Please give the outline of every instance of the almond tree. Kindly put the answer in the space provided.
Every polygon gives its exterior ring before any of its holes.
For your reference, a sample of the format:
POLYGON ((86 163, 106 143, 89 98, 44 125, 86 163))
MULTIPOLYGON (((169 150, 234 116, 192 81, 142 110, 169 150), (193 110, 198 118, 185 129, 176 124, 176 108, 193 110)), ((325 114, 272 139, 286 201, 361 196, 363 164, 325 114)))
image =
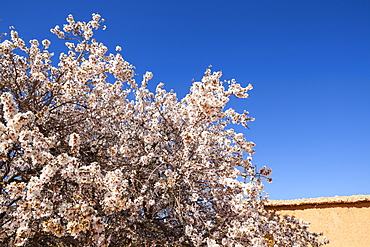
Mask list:
POLYGON ((178 99, 175 93, 166 91, 162 83, 152 93, 146 87, 153 75, 148 71, 140 84, 134 80, 134 67, 122 58, 119 46, 116 54, 108 53, 107 47, 93 38, 93 31, 102 27, 103 18, 94 13, 90 22, 76 22, 71 14, 63 28, 57 26, 50 30, 65 42, 69 52, 60 54, 57 66, 52 64, 53 53, 49 52, 50 40, 31 40, 28 46, 12 28, 9 40, 4 36, 0 47, 0 246, 310 246, 319 246, 325 243, 318 240, 320 234, 312 233, 307 230, 308 225, 293 218, 284 217, 265 211, 263 205, 267 199, 262 193, 263 188, 262 179, 268 178, 272 170, 265 167, 258 169, 251 163, 254 143, 246 141, 242 133, 237 133, 230 127, 231 123, 246 126, 251 119, 247 112, 239 113, 225 107, 231 96, 246 98, 252 86, 243 87, 234 81, 220 81, 221 72, 213 72, 208 68, 201 82, 194 82, 188 94, 182 99, 178 99))

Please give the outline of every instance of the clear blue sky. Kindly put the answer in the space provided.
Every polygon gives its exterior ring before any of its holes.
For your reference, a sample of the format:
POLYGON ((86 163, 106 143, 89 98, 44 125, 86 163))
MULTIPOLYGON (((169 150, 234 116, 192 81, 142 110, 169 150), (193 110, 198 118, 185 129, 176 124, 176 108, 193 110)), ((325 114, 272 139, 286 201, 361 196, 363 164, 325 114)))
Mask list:
POLYGON ((53 42, 50 50, 61 51, 61 44, 48 30, 58 24, 62 27, 68 14, 73 14, 77 20, 90 20, 91 13, 99 13, 106 19, 107 31, 97 33, 97 38, 106 44, 113 52, 116 45, 122 46, 124 58, 137 67, 137 73, 141 75, 148 70, 154 72, 153 87, 159 82, 164 82, 167 89, 173 88, 181 98, 188 92, 192 79, 199 80, 207 66, 212 64, 214 69, 223 71, 225 80, 233 78, 244 85, 252 83, 254 87, 248 100, 236 101, 230 105, 241 111, 246 108, 257 121, 250 124, 250 130, 242 130, 247 138, 257 144, 254 160, 259 166, 265 165, 273 168, 274 182, 265 187, 271 199, 288 199, 339 195, 370 194, 370 129, 370 0, 346 0, 246 0, 230 1, 190 0, 185 1, 169 0, 134 0, 100 1, 92 0, 36 1, 21 0, 17 1, 2 1, 0 13, 0 32, 8 32, 8 26, 13 25, 25 40, 49 38, 53 42))

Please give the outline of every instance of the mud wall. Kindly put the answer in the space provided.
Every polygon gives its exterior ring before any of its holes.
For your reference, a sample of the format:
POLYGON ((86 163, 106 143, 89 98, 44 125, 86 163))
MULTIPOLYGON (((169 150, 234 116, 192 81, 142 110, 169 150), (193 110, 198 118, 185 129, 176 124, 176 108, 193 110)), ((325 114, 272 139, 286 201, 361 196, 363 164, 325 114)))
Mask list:
POLYGON ((348 197, 338 197, 320 198, 296 200, 284 201, 272 201, 265 207, 269 210, 274 210, 282 214, 287 214, 311 223, 309 230, 313 232, 323 232, 326 237, 330 240, 330 244, 326 245, 332 247, 370 247, 370 196, 352 196, 348 197))

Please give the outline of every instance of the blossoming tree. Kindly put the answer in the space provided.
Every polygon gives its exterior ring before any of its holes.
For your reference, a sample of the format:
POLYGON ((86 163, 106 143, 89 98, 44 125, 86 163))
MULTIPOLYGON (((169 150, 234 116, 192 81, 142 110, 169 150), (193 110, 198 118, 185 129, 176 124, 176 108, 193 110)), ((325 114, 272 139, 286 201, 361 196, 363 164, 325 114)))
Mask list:
POLYGON ((306 224, 292 218, 280 216, 264 210, 263 205, 266 200, 262 193, 264 176, 267 180, 271 170, 264 167, 258 170, 251 162, 254 144, 229 127, 230 123, 246 125, 250 119, 248 112, 240 113, 224 108, 231 95, 246 99, 251 86, 243 87, 234 81, 220 81, 221 73, 207 69, 202 81, 193 83, 189 93, 180 101, 174 92, 167 92, 160 83, 154 93, 145 88, 153 75, 148 71, 140 84, 134 80, 134 67, 124 60, 120 54, 109 54, 106 46, 93 38, 93 31, 101 27, 103 20, 98 14, 94 14, 90 22, 76 22, 71 14, 62 30, 58 26, 50 30, 66 42, 68 53, 60 55, 58 64, 54 66, 51 60, 53 53, 49 52, 50 40, 31 40, 28 47, 13 29, 8 40, 5 35, 0 45, 0 246, 310 246, 320 246, 319 234, 309 232, 306 224))

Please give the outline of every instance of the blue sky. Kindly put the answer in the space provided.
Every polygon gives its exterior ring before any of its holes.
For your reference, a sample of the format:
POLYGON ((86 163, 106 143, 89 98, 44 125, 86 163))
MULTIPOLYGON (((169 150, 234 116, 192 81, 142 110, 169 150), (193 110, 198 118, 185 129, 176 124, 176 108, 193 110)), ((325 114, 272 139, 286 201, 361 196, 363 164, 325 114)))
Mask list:
POLYGON ((57 24, 62 26, 68 14, 73 14, 77 20, 89 21, 92 13, 100 13, 106 20, 107 30, 97 33, 97 38, 108 46, 113 52, 116 45, 122 45, 124 58, 137 67, 136 72, 141 75, 146 71, 151 71, 155 74, 151 84, 153 89, 158 82, 164 82, 167 89, 174 89, 181 98, 188 92, 192 79, 200 80, 206 67, 212 63, 214 70, 222 70, 224 79, 235 79, 243 85, 254 84, 248 100, 235 100, 230 106, 240 111, 246 108, 257 121, 250 123, 250 130, 237 129, 244 132, 246 137, 257 144, 254 160, 259 166, 265 165, 273 169, 274 182, 265 186, 272 199, 289 199, 340 195, 370 194, 370 144, 370 1, 348 0, 231 0, 227 1, 193 0, 182 1, 172 0, 145 1, 141 0, 100 1, 92 0, 36 1, 20 0, 15 2, 3 1, 0 12, 0 32, 8 32, 8 26, 13 25, 24 39, 36 38, 41 40, 48 37, 52 42, 51 49, 57 53, 61 52, 61 43, 48 30, 57 24))

